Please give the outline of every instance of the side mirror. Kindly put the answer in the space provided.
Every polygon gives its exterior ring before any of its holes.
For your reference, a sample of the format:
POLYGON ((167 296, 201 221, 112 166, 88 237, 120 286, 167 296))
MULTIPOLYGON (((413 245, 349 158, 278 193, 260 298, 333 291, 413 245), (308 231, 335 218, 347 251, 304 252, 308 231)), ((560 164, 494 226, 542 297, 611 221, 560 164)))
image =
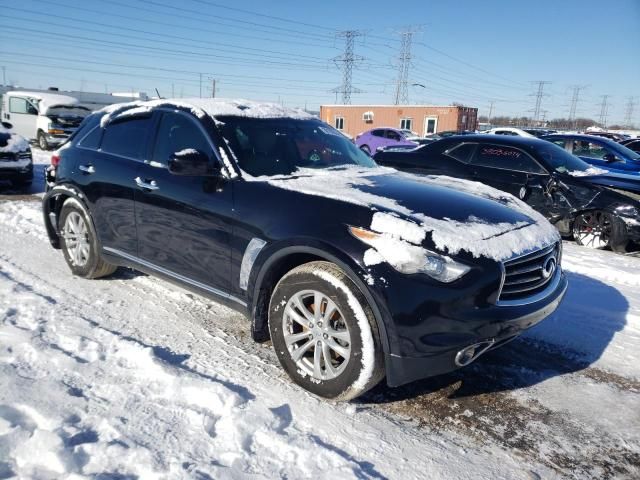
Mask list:
POLYGON ((610 153, 608 153, 604 155, 603 160, 607 162, 608 163, 610 163, 618 161, 615 155, 610 153))
POLYGON ((11 123, 4 121, 1 122, 1 123, 4 128, 9 129, 9 130, 13 128, 13 125, 11 123))
POLYGON ((194 149, 185 149, 173 154, 168 163, 168 171, 175 175, 188 176, 216 176, 220 173, 220 168, 216 161, 212 161, 209 156, 202 152, 194 149))

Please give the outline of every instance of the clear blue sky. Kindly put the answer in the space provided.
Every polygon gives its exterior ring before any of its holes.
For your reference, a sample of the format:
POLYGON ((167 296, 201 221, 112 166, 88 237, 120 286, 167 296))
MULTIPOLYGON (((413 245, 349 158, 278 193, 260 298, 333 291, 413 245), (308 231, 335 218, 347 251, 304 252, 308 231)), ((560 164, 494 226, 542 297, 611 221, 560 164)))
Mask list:
POLYGON ((0 65, 6 67, 6 81, 28 87, 56 87, 92 91, 144 91, 151 94, 157 86, 163 96, 199 96, 201 72, 203 80, 203 95, 210 95, 212 79, 216 79, 218 96, 272 100, 311 108, 336 101, 332 89, 341 84, 341 73, 330 59, 342 54, 343 41, 333 35, 340 29, 356 29, 366 34, 356 42, 355 54, 365 58, 353 72, 353 85, 364 92, 352 95, 352 103, 389 103, 393 100, 399 42, 396 32, 409 25, 421 26, 412 50, 413 59, 409 74, 411 83, 423 84, 427 88, 409 87, 411 103, 446 104, 457 101, 479 108, 486 115, 490 99, 495 101, 494 115, 509 114, 527 115, 534 105, 532 81, 543 80, 553 82, 546 86, 542 107, 550 118, 568 115, 572 84, 587 86, 581 91, 577 114, 597 118, 602 94, 610 95, 609 124, 623 121, 628 97, 635 97, 634 123, 640 124, 640 0, 617 0, 455 1, 324 1, 192 0, 57 0, 23 0, 19 2, 0 0, 0 65))

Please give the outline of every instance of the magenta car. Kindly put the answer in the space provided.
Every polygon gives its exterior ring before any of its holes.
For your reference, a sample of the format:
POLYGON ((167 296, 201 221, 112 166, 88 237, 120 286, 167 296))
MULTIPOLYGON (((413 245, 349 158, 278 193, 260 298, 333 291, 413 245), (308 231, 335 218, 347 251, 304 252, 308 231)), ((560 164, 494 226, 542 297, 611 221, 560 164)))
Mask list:
POLYGON ((356 145, 363 151, 370 155, 376 152, 378 148, 390 146, 418 146, 417 142, 409 140, 416 137, 411 131, 385 127, 370 130, 357 136, 355 140, 356 145))

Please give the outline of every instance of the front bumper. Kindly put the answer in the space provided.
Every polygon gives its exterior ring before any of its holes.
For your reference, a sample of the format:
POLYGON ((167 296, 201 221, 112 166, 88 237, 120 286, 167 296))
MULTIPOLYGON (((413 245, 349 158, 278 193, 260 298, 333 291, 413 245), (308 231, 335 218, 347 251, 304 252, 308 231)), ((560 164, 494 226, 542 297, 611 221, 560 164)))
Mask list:
POLYGON ((467 282, 448 285, 428 285, 423 281, 400 274, 390 279, 391 271, 386 271, 387 285, 382 289, 374 287, 378 292, 374 296, 378 306, 385 305, 381 310, 385 316, 386 335, 389 340, 386 361, 387 382, 389 386, 399 386, 419 379, 450 372, 460 367, 455 360, 456 354, 468 346, 485 342, 493 348, 500 346, 538 323, 555 311, 564 297, 567 287, 567 279, 559 268, 545 293, 516 304, 489 303, 481 300, 490 297, 486 294, 499 287, 481 272, 469 272, 467 282))
POLYGON ((7 181, 27 181, 33 179, 33 163, 29 162, 25 164, 18 164, 18 162, 0 162, 0 180, 7 181), (14 163, 17 165, 12 165, 14 163))

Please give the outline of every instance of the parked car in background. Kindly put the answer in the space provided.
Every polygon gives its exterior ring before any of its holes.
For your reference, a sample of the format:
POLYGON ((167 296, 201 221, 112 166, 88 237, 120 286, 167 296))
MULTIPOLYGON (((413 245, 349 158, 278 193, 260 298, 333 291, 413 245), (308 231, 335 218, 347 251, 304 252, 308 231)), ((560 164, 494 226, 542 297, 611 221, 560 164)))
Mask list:
POLYGON ((345 400, 357 397, 384 378, 391 387, 466 366, 487 350, 502 345, 556 310, 568 285, 560 266, 562 245, 557 231, 538 213, 515 198, 494 189, 459 180, 410 176, 381 167, 333 128, 302 111, 271 104, 210 99, 189 99, 124 105, 94 114, 60 152, 56 180, 43 199, 45 225, 53 248, 60 248, 73 275, 93 279, 113 273, 118 266, 127 266, 162 277, 245 313, 251 320, 251 330, 255 340, 271 340, 281 364, 295 382, 319 396, 345 400))
POLYGON ((482 134, 498 135, 511 136, 518 136, 531 138, 535 138, 536 136, 531 134, 524 130, 519 128, 509 127, 497 127, 482 132, 482 134))
POLYGON ((91 111, 85 107, 81 106, 78 99, 64 95, 49 93, 22 91, 9 91, 2 96, 2 120, 11 123, 15 132, 31 141, 36 141, 41 150, 46 150, 64 143, 77 128, 82 121, 91 111))
POLYGON ((579 157, 588 163, 615 172, 636 174, 640 173, 640 153, 634 151, 608 138, 578 134, 556 134, 542 137, 543 139, 551 142, 563 148, 568 152, 579 157))
POLYGON ((424 138, 426 138, 432 140, 438 140, 444 138, 450 137, 456 135, 466 135, 476 133, 471 131, 466 130, 460 131, 453 130, 449 130, 447 131, 443 131, 436 133, 430 135, 424 138))
POLYGON ((538 138, 543 136, 553 134, 558 132, 555 130, 543 128, 525 128, 522 130, 538 138))
POLYGON ((636 152, 640 153, 640 138, 631 138, 633 139, 628 139, 620 142, 620 144, 636 152))
POLYGON ((7 122, 0 123, 0 181, 9 181, 14 187, 26 187, 32 184, 33 178, 33 163, 31 149, 28 141, 23 137, 11 131, 12 125, 7 122))
POLYGON ((376 152, 379 148, 391 146, 416 146, 417 142, 409 139, 415 136, 406 130, 397 129, 388 127, 371 129, 356 136, 355 142, 358 147, 364 152, 369 155, 376 152))
POLYGON ((546 141, 533 138, 476 135, 444 139, 408 152, 384 151, 373 156, 377 163, 411 173, 445 175, 479 182, 515 195, 547 217, 558 229, 562 235, 572 235, 578 244, 596 248, 611 248, 617 251, 625 251, 631 241, 640 243, 640 179, 634 176, 609 174, 586 163, 561 148, 546 141))
POLYGON ((596 136, 610 139, 616 142, 620 142, 624 140, 629 139, 629 136, 624 134, 611 132, 599 131, 590 131, 588 130, 583 133, 586 135, 596 136))

